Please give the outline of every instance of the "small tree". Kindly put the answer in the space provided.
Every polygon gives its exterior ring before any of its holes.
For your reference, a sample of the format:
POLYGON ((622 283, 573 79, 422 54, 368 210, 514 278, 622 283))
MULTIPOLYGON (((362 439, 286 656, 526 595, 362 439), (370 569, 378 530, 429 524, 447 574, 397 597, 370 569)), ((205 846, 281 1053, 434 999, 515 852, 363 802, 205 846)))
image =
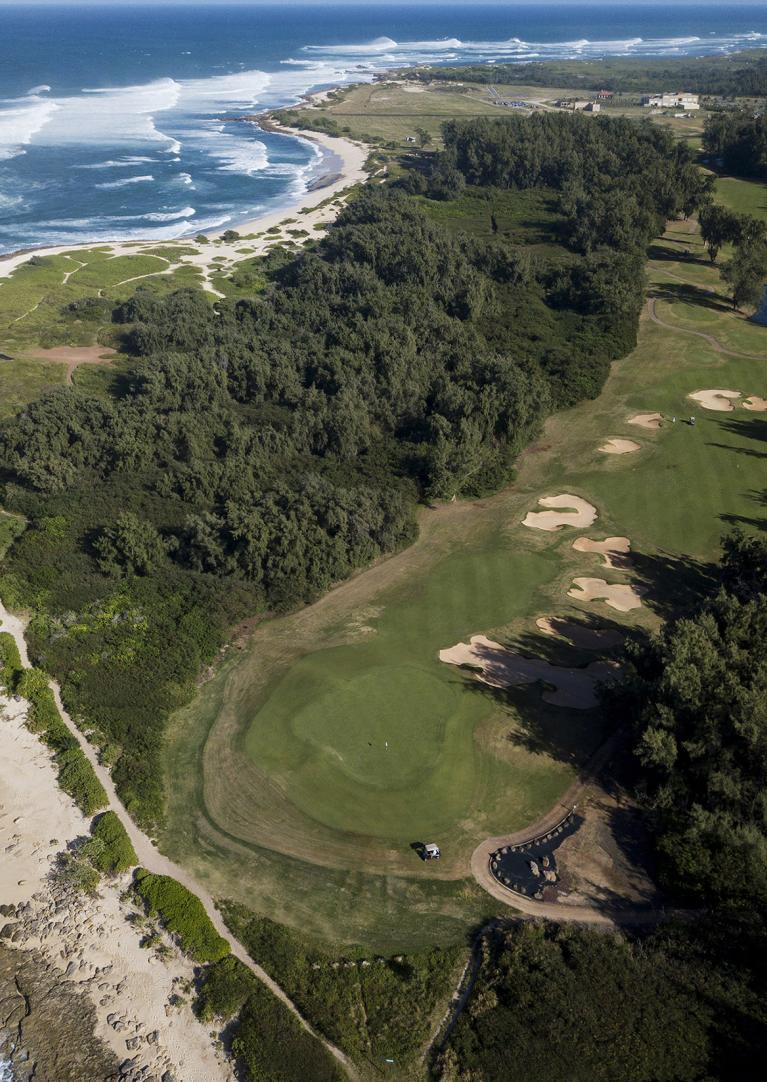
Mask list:
POLYGON ((423 148, 432 144, 433 140, 431 134, 423 127, 416 128, 416 135, 420 146, 423 148))

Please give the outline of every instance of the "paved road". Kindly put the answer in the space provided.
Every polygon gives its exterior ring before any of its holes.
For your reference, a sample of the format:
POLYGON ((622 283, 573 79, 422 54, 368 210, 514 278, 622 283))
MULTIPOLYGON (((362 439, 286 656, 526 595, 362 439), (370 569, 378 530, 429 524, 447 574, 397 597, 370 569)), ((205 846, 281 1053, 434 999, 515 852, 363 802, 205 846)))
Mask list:
MULTIPOLYGON (((232 936, 215 904, 213 897, 182 868, 160 853, 153 842, 132 820, 117 793, 109 771, 100 764, 93 748, 74 723, 62 704, 59 686, 54 680, 50 685, 63 720, 79 744, 107 793, 110 808, 122 822, 134 846, 140 865, 152 873, 171 876, 182 884, 199 898, 218 933, 230 943, 231 951, 293 1014, 305 1029, 322 1042, 327 1049, 344 1068, 350 1078, 357 1079, 356 1071, 346 1055, 336 1046, 317 1033, 305 1020, 295 1005, 279 984, 251 958, 244 945, 232 936)), ((0 630, 9 632, 16 642, 23 665, 28 668, 30 664, 24 635, 25 625, 20 618, 8 612, 0 600, 0 630)))

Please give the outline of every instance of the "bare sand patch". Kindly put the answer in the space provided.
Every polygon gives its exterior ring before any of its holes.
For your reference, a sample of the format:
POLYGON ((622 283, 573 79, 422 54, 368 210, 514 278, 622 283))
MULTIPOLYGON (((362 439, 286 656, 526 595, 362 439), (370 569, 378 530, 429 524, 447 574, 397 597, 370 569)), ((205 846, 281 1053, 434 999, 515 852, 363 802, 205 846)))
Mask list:
POLYGON ((750 396, 740 403, 744 409, 755 412, 763 412, 767 411, 767 399, 756 396, 750 396))
POLYGON ((624 641, 624 637, 619 631, 609 628, 595 628, 560 618, 548 617, 541 617, 536 620, 537 627, 545 634, 565 639, 573 645, 582 649, 593 650, 608 648, 619 645, 624 641))
POLYGON ((580 497, 570 494, 563 494, 556 496, 539 498, 538 504, 543 507, 564 510, 549 510, 541 512, 529 512, 523 521, 523 525, 533 528, 552 532, 560 530, 563 526, 570 526, 576 528, 582 528, 590 526, 597 517, 597 512, 595 507, 580 497))
POLYGON ((661 413, 639 413, 629 418, 627 423, 648 429, 658 429, 661 427, 663 418, 661 413))
POLYGON ((502 687, 526 685, 538 682, 553 686, 553 690, 548 687, 542 693, 543 700, 553 705, 575 709, 591 709, 597 705, 596 683, 619 676, 620 668, 616 663, 605 661, 594 661, 584 668, 571 668, 554 665, 543 659, 526 657, 506 648, 482 635, 476 635, 467 643, 459 643, 438 653, 442 662, 459 666, 471 666, 480 670, 478 678, 491 687, 502 687))
POLYGON ((711 390, 702 390, 689 394, 687 397, 696 402, 704 409, 720 412, 730 412, 734 410, 734 401, 741 397, 741 392, 729 390, 713 389, 711 390))
POLYGON ((632 546, 628 537, 610 537, 602 541, 593 540, 589 538, 582 537, 573 542, 573 549, 580 552, 597 553, 603 557, 603 566, 616 569, 624 569, 631 566, 630 550, 632 546))
POLYGON ((627 612, 642 606, 640 592, 636 587, 626 584, 609 584, 603 579, 598 578, 578 577, 573 580, 573 587, 568 591, 568 595, 580 601, 587 601, 604 600, 608 606, 622 612, 627 612))
POLYGON ((73 381, 73 373, 77 367, 84 364, 107 365, 111 363, 111 358, 117 355, 114 349, 98 345, 82 347, 60 346, 25 355, 28 359, 39 360, 66 365, 66 380, 70 385, 73 381))
POLYGON ((640 450, 640 445, 629 439, 611 438, 604 444, 599 447, 598 451, 602 453, 620 455, 634 452, 640 450))

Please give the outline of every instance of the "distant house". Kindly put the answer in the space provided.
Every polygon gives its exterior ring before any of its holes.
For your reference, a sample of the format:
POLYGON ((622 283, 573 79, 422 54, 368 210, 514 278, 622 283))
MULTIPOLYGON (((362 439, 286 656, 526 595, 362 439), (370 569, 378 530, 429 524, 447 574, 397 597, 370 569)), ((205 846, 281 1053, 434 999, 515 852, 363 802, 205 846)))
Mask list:
POLYGON ((642 105, 647 107, 680 109, 686 111, 696 110, 700 108, 699 95, 678 91, 645 96, 642 100, 642 105))
POLYGON ((584 106, 584 111, 594 113, 600 112, 601 108, 600 103, 596 102, 589 102, 584 106))
POLYGON ((614 95, 613 91, 603 89, 596 92, 596 96, 597 100, 604 101, 608 101, 612 99, 614 95))
POLYGON ((591 101, 570 99, 560 99, 555 102, 555 107, 563 109, 569 109, 574 111, 585 110, 592 105, 591 101))

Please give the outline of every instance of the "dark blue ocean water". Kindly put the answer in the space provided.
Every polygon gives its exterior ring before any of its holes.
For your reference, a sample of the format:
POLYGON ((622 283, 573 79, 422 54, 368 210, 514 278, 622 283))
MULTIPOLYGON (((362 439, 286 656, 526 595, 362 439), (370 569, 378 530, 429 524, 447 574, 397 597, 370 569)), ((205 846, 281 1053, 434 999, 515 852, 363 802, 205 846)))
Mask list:
POLYGON ((221 118, 294 101, 310 88, 371 78, 374 72, 406 63, 547 58, 625 54, 681 56, 767 45, 767 5, 705 2, 563 3, 301 4, 288 2, 273 6, 15 7, 0 5, 0 252, 33 245, 140 236, 171 237, 236 221, 289 201, 323 167, 315 150, 305 141, 262 133, 221 118))

